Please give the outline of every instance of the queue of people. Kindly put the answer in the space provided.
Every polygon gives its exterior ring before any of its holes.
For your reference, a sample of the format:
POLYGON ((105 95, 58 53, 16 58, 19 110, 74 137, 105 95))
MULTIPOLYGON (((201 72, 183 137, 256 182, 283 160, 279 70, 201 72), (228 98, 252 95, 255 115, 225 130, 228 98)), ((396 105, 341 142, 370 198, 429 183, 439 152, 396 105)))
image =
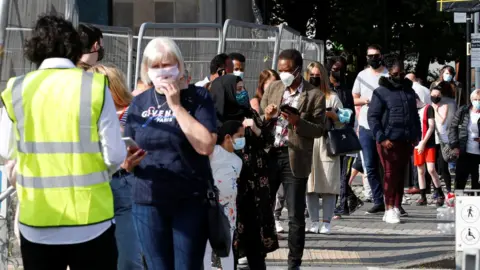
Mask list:
POLYGON ((450 66, 443 67, 440 80, 429 89, 420 85, 413 74, 406 75, 401 61, 386 61, 378 45, 369 46, 367 52, 368 67, 358 75, 351 90, 346 84, 346 61, 336 57, 327 67, 314 61, 303 71, 304 61, 299 51, 290 48, 279 53, 277 71, 269 69, 260 72, 255 96, 250 97, 244 83, 248 59, 238 52, 214 56, 210 64, 210 73, 202 81, 192 84, 180 48, 170 38, 154 38, 145 47, 141 63, 141 77, 133 94, 128 88, 124 74, 114 66, 99 64, 105 54, 101 30, 89 25, 82 25, 76 30, 70 22, 55 16, 42 16, 37 22, 25 49, 25 57, 38 66, 37 70, 9 80, 6 89, 1 92, 0 156, 10 161, 9 178, 16 186, 19 199, 18 226, 24 269, 162 269, 209 269, 216 249, 209 242, 210 209, 206 199, 210 183, 216 186, 218 200, 229 223, 232 245, 227 257, 221 259, 222 269, 236 269, 237 265, 245 263, 252 269, 266 269, 266 255, 278 249, 279 234, 285 231, 279 222, 283 206, 288 210, 288 269, 299 269, 302 264, 306 233, 330 234, 332 222, 356 211, 364 205, 350 187, 352 180, 359 171, 365 174, 365 190, 371 189, 373 205, 367 214, 383 214, 383 222, 395 224, 408 215, 401 205, 410 162, 414 165, 421 197, 417 204, 426 206, 431 177, 438 207, 444 204, 445 198, 440 179, 444 180, 447 192, 451 192, 450 164, 456 163, 455 189, 464 189, 470 175, 473 188, 480 188, 478 168, 480 164, 480 89, 470 95, 471 104, 459 107, 461 86, 453 80, 455 72, 450 66), (333 154, 327 132, 336 129, 348 129, 357 132, 360 149, 347 153, 333 154), (320 220, 320 198, 324 214, 320 220), (306 226, 307 213, 311 222, 306 226))

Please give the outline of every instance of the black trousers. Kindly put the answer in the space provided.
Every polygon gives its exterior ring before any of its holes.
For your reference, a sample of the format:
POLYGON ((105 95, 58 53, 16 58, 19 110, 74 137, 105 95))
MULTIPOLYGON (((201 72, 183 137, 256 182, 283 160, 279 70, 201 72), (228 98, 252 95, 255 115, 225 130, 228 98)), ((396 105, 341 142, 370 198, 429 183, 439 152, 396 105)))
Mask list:
POLYGON ((348 156, 341 156, 341 176, 340 191, 340 195, 338 199, 338 205, 336 209, 336 214, 349 214, 349 202, 357 202, 358 199, 354 192, 349 184, 349 182, 351 175, 352 168, 355 158, 348 156))
POLYGON ((479 178, 479 173, 480 155, 478 155, 467 153, 462 153, 456 163, 456 169, 455 190, 464 190, 469 176, 471 176, 471 183, 472 189, 480 189, 479 178))
POLYGON ((83 243, 68 245, 49 245, 34 243, 29 241, 22 236, 20 236, 23 265, 25 270, 64 270, 69 266, 70 270, 117 270, 117 259, 118 255, 114 232, 116 227, 113 224, 109 229, 95 239, 83 243))
MULTIPOLYGON (((271 191, 271 197, 274 201, 276 193, 280 184, 283 184, 285 198, 287 206, 289 222, 289 227, 288 244, 289 248, 288 263, 289 269, 295 269, 301 265, 305 243, 305 209, 306 205, 305 201, 307 178, 299 178, 294 176, 291 169, 289 159, 288 148, 271 149, 269 153, 270 177, 269 179, 271 191)), ((271 203, 275 204, 275 201, 271 203)))

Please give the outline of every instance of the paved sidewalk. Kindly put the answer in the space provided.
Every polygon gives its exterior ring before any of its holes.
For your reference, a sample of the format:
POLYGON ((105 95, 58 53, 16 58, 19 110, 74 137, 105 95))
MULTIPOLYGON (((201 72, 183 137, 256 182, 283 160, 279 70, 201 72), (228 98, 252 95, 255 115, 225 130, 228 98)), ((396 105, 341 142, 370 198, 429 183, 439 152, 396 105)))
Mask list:
MULTIPOLYGON (((436 207, 432 206, 423 207, 408 205, 403 206, 410 216, 402 219, 402 223, 395 225, 387 224, 382 221, 382 215, 365 215, 366 210, 373 204, 366 204, 351 216, 347 216, 332 222, 332 231, 330 235, 307 234, 303 266, 316 266, 308 269, 323 269, 317 267, 361 267, 356 269, 368 269, 365 267, 396 268, 410 267, 454 257, 454 235, 443 235, 437 232, 436 207)), ((288 255, 287 241, 282 239, 280 249, 268 256, 268 265, 273 266, 286 266, 288 255)), ((285 211, 283 218, 284 229, 289 227, 285 211)), ((410 202, 414 203, 418 195, 410 198, 410 202)), ((359 193, 360 189, 356 186, 355 191, 359 193)), ((286 240, 288 234, 282 234, 286 240)))
MULTIPOLYGON (((442 235, 437 232, 436 207, 432 206, 423 207, 404 205, 405 210, 409 213, 409 217, 402 219, 402 224, 392 225, 382 222, 382 215, 365 215, 365 211, 372 205, 366 204, 352 215, 332 222, 332 231, 330 235, 307 234, 306 245, 302 270, 325 269, 348 269, 371 270, 393 268, 405 268, 442 260, 454 257, 454 235, 442 235)), ((286 269, 288 252, 286 238, 288 234, 281 234, 286 239, 280 241, 281 248, 275 252, 270 254, 267 259, 268 269, 275 270, 286 269)), ((11 230, 9 260, 9 269, 22 269, 19 247, 11 230)), ((283 226, 288 229, 286 212, 283 212, 283 226)), ((354 186, 355 193, 361 194, 361 186, 354 186)), ((412 196, 410 202, 414 203, 418 196, 412 196)))

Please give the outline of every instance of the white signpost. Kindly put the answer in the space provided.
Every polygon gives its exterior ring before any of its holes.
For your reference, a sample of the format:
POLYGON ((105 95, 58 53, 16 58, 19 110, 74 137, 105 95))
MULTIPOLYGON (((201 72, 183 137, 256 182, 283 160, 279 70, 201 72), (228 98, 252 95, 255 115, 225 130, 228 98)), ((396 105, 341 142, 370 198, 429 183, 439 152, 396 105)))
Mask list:
POLYGON ((480 68, 480 33, 475 33, 477 34, 471 34, 471 67, 474 68, 480 68))
POLYGON ((456 252, 463 251, 465 249, 469 249, 473 248, 480 249, 480 197, 474 196, 460 196, 456 198, 455 217, 456 241, 456 252))
POLYGON ((454 23, 466 23, 466 19, 467 19, 466 13, 461 13, 455 12, 454 15, 454 23))

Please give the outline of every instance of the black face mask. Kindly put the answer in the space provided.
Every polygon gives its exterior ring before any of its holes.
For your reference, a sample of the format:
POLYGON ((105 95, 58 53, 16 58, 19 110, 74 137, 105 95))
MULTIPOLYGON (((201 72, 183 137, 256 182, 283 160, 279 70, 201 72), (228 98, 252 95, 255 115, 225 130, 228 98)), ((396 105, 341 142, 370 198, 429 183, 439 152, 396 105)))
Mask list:
POLYGON ((316 87, 320 86, 321 82, 321 81, 320 77, 310 77, 309 81, 310 83, 311 84, 316 87))
POLYGON ((97 50, 98 56, 98 57, 97 61, 101 61, 104 57, 104 47, 102 47, 104 46, 100 47, 98 51, 97 50))
POLYGON ((367 63, 369 63, 367 64, 373 68, 373 69, 377 69, 381 67, 383 63, 384 62, 380 59, 376 58, 372 59, 368 59, 367 63))
POLYGON ((342 81, 343 77, 343 75, 341 71, 332 71, 331 74, 334 79, 338 82, 340 83, 342 81))
POLYGON ((431 96, 431 100, 433 104, 437 104, 441 101, 441 97, 435 96, 431 96))

